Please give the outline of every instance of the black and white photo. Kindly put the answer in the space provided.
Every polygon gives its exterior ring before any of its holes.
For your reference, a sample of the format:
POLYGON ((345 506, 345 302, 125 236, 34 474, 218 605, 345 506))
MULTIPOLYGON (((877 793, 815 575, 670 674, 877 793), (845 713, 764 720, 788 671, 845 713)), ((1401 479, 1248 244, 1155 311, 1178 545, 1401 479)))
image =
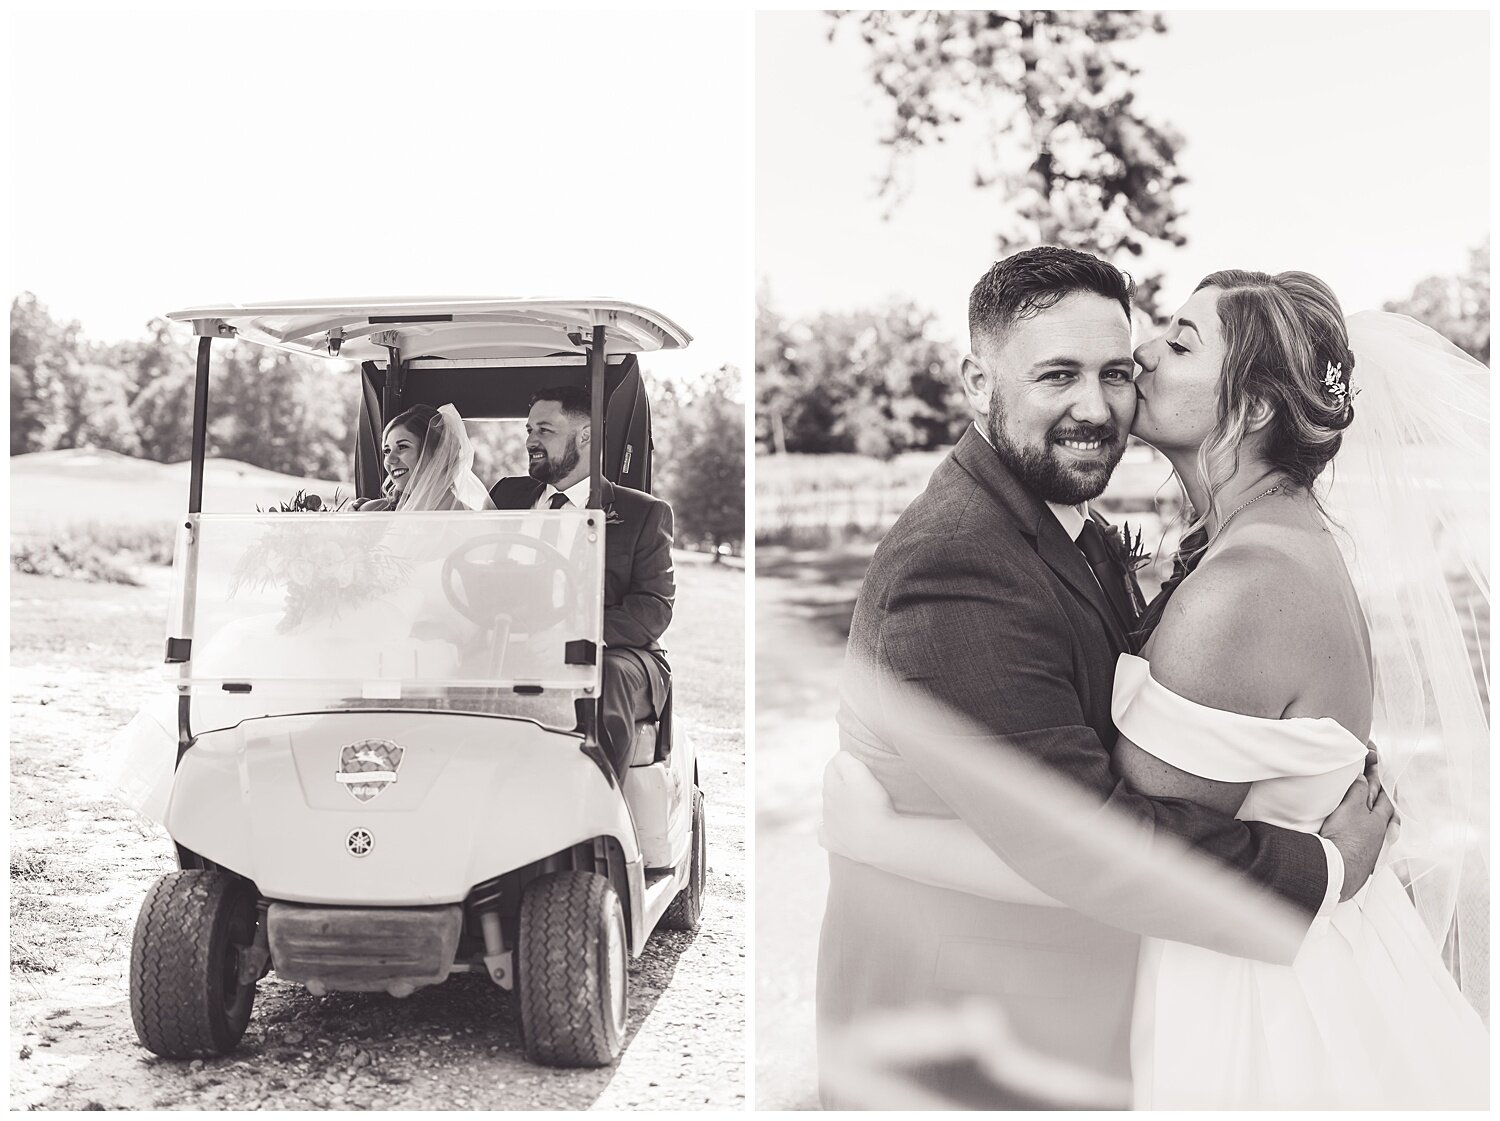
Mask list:
POLYGON ((1488 19, 1483 13, 885 12, 762 14, 757 61, 757 958, 796 962, 791 974, 757 971, 757 1055, 757 1104, 764 1108, 1482 1108, 1488 1103, 1488 19))
POLYGON ((739 1110, 746 1108, 744 381, 750 362, 747 16, 724 14, 310 11, 19 12, 11 16, 11 161, 11 1107, 16 1109, 739 1110))

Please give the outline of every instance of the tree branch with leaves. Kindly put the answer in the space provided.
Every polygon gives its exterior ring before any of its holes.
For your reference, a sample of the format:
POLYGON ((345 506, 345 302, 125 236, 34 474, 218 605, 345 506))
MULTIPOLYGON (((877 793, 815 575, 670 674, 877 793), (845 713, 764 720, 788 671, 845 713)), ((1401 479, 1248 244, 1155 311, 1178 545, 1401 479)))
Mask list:
MULTIPOLYGON (((868 74, 892 111, 882 142, 891 152, 879 192, 892 211, 910 190, 911 156, 926 146, 945 143, 959 133, 977 136, 973 183, 998 195, 997 254, 1002 257, 1031 245, 1056 244, 1093 253, 1122 266, 1152 244, 1183 245, 1178 188, 1186 181, 1175 164, 1183 139, 1166 124, 1153 120, 1137 105, 1131 82, 1139 73, 1118 51, 1119 44, 1167 29, 1160 14, 1125 11, 1041 11, 881 11, 832 13, 831 39, 842 26, 852 26, 870 52, 868 74)), ((1142 302, 1150 306, 1161 281, 1137 277, 1142 302)))

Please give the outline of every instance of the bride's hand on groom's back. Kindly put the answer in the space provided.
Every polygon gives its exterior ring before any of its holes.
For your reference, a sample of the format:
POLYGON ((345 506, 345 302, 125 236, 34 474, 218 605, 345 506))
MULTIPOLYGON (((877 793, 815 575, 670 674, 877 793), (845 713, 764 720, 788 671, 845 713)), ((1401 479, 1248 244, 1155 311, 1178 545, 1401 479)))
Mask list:
POLYGON ((1379 752, 1378 745, 1371 739, 1367 744, 1368 748, 1364 776, 1368 784, 1367 807, 1373 810, 1376 801, 1382 791, 1382 785, 1379 766, 1379 752))
POLYGON ((841 750, 834 755, 825 769, 823 781, 823 811, 819 832, 820 843, 827 851, 855 859, 873 860, 882 855, 881 841, 886 830, 894 824, 895 815, 888 793, 868 767, 847 752, 841 750))
POLYGON ((1340 901, 1347 901, 1362 888, 1373 872, 1394 814, 1394 807, 1384 789, 1379 791, 1372 803, 1370 799, 1371 781, 1362 774, 1354 781, 1338 807, 1325 820, 1319 834, 1335 845, 1344 863, 1344 878, 1340 896, 1340 901))

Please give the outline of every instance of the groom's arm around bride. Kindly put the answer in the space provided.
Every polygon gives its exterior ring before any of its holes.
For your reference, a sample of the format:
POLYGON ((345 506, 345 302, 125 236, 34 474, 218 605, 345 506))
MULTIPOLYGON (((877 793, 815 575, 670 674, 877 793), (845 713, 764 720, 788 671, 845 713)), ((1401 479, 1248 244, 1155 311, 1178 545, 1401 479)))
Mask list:
POLYGON ((931 523, 918 516, 891 533, 867 580, 851 633, 842 710, 843 746, 881 778, 898 812, 959 817, 1023 877, 1067 906, 1110 926, 1202 945, 1241 956, 1289 961, 1329 890, 1328 860, 1319 838, 1257 822, 1243 822, 1184 800, 1141 798, 1114 775, 1107 744, 1114 738, 1109 712, 1116 650, 1106 641, 1099 613, 1058 587, 1049 560, 1080 583, 1092 579, 1077 550, 1045 505, 1016 485, 973 430, 934 477, 931 523), (1282 901, 1281 921, 1246 925, 1205 900, 1170 860, 1173 838, 1241 874, 1282 901), (1005 523, 1018 512, 1030 533, 1007 533, 1005 523))

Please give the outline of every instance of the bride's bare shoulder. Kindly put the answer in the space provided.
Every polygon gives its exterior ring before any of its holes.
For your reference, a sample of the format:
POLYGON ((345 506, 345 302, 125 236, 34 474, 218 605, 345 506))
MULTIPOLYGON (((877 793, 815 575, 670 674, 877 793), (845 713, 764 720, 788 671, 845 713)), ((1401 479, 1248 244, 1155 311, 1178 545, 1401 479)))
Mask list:
POLYGON ((1209 707, 1279 719, 1298 696, 1317 658, 1325 655, 1317 636, 1327 627, 1328 591, 1314 565, 1288 541, 1273 537, 1232 542, 1208 557, 1172 596, 1152 637, 1150 655, 1153 678, 1173 691, 1209 707))

